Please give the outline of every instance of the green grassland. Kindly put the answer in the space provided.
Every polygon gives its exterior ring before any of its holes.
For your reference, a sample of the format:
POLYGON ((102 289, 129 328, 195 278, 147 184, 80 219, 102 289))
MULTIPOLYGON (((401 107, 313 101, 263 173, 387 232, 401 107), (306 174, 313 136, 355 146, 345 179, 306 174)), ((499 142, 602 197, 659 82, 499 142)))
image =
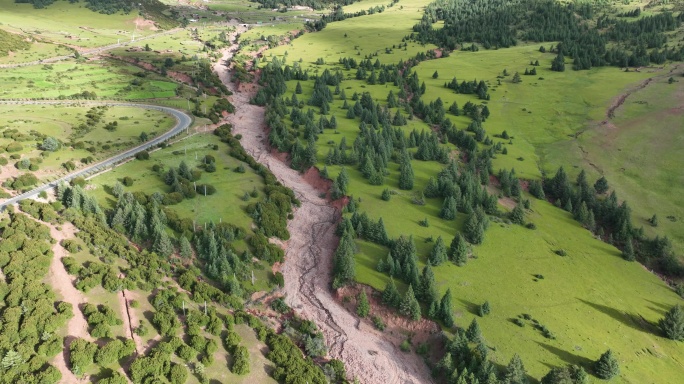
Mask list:
POLYGON ((0 98, 42 98, 47 99, 66 98, 84 91, 94 92, 98 98, 107 99, 142 99, 175 97, 175 91, 178 85, 158 75, 149 74, 142 78, 133 75, 143 70, 131 65, 111 60, 96 60, 83 63, 69 62, 0 70, 0 85, 3 89, 0 94, 0 98), (131 84, 136 79, 140 81, 140 85, 131 84))
POLYGON ((681 167, 684 162, 684 156, 681 151, 684 138, 684 119, 682 107, 682 101, 684 93, 684 77, 675 73, 676 84, 668 84, 668 78, 664 77, 653 82, 648 86, 629 97, 621 108, 617 110, 613 125, 592 125, 579 137, 578 142, 586 152, 581 163, 585 168, 590 168, 592 162, 604 173, 621 196, 631 203, 635 224, 639 226, 643 225, 646 233, 652 236, 666 234, 680 252, 684 247, 684 229, 681 224, 684 219, 684 200, 682 196, 682 187, 684 183, 684 172, 681 167), (653 214, 657 214, 659 221, 658 228, 653 228, 646 220, 651 218, 653 214))
POLYGON ((49 43, 37 42, 33 42, 28 49, 18 50, 13 50, 12 53, 5 56, 0 55, 0 64, 7 64, 27 62, 31 62, 50 57, 67 55, 72 53, 72 51, 60 45, 49 43))
MULTIPOLYGON (((105 159, 116 153, 139 143, 139 136, 144 131, 149 134, 160 133, 169 130, 175 122, 173 118, 159 111, 128 107, 109 107, 100 121, 87 132, 79 133, 75 128, 86 121, 86 114, 92 106, 28 106, 0 105, 0 130, 4 131, 17 129, 21 135, 19 142, 23 147, 20 151, 2 154, 6 158, 13 154, 19 154, 21 158, 40 159, 38 175, 52 179, 67 172, 61 165, 71 160, 78 165, 84 157, 92 157, 95 161, 105 159), (45 156, 41 156, 42 151, 38 146, 43 142, 42 137, 54 137, 63 143, 60 149, 45 156), (117 122, 117 129, 113 131, 105 130, 104 125, 117 122), (67 144, 73 141, 85 144, 80 148, 75 148, 67 144), (95 151, 87 151, 92 147, 95 151), (35 130, 35 134, 29 133, 35 130)), ((4 149, 16 140, 10 137, 0 137, 0 148, 4 149)), ((10 160, 8 167, 13 167, 16 160, 10 160)))
POLYGON ((0 6, 2 10, 2 28, 15 32, 21 32, 31 35, 36 38, 68 45, 89 48, 115 43, 119 40, 130 40, 133 34, 140 36, 148 35, 155 32, 147 28, 138 29, 134 20, 139 17, 137 13, 110 15, 104 15, 90 10, 79 3, 73 4, 67 1, 57 1, 45 9, 36 9, 30 4, 17 4, 12 0, 0 0, 0 6))
MULTIPOLYGON (((427 0, 403 1, 393 7, 387 9, 382 13, 348 19, 341 22, 329 23, 327 27, 319 32, 305 34, 288 45, 277 47, 266 52, 265 56, 271 55, 281 56, 288 52, 288 64, 301 59, 303 68, 312 67, 318 58, 324 58, 327 64, 337 63, 339 58, 352 57, 358 61, 369 55, 377 54, 380 61, 387 64, 396 63, 401 59, 406 59, 420 52, 424 52, 437 47, 429 45, 422 46, 416 43, 409 42, 406 50, 399 48, 393 49, 391 53, 384 53, 389 49, 402 43, 402 38, 410 34, 412 26, 418 22, 422 15, 422 8, 431 2, 427 0)), ((356 3, 362 9, 367 9, 376 5, 375 1, 368 3, 363 1, 356 3)), ((385 5, 389 4, 388 0, 385 5)))
MULTIPOLYGON (((536 224, 537 230, 492 221, 483 245, 473 248, 474 257, 466 266, 443 265, 434 269, 441 294, 451 287, 458 325, 465 328, 475 315, 477 306, 488 300, 495 310, 487 317, 478 319, 496 362, 505 365, 514 353, 520 353, 531 376, 540 378, 553 366, 578 363, 586 367, 609 347, 618 354, 623 374, 613 382, 631 383, 676 381, 684 369, 677 344, 660 336, 656 323, 671 306, 682 301, 664 282, 636 263, 624 262, 619 250, 593 237, 567 213, 535 198, 527 218, 536 224), (556 340, 547 339, 528 322, 523 329, 509 321, 525 312, 555 333, 556 340), (564 248, 569 255, 561 258, 553 251, 564 248)), ((667 129, 647 129, 638 123, 645 113, 643 100, 652 100, 650 93, 634 99, 635 107, 628 102, 614 124, 627 126, 624 138, 608 144, 598 138, 603 136, 588 129, 604 119, 611 99, 647 78, 665 73, 672 67, 626 72, 611 67, 582 71, 550 72, 551 53, 539 53, 539 45, 522 45, 514 48, 474 52, 455 52, 448 58, 426 61, 414 68, 428 89, 422 98, 426 103, 440 97, 447 108, 455 100, 460 107, 468 101, 479 102, 474 95, 456 94, 442 85, 455 77, 460 81, 483 80, 489 84, 491 100, 486 103, 492 114, 483 125, 491 138, 505 130, 513 137, 511 144, 504 140, 508 155, 499 154, 493 163, 495 170, 515 168, 517 176, 533 180, 563 164, 573 179, 583 166, 593 183, 600 173, 588 164, 589 160, 602 170, 621 198, 627 198, 631 206, 640 205, 645 194, 653 195, 653 211, 660 197, 665 197, 681 185, 681 170, 674 169, 683 159, 676 151, 681 129, 681 115, 663 112, 676 107, 679 84, 666 88, 665 80, 653 92, 672 102, 659 104, 649 121, 667 121, 667 129), (665 172, 643 172, 639 187, 620 181, 606 168, 630 161, 637 167, 644 163, 635 156, 650 157, 649 164, 665 167, 665 172), (515 72, 523 73, 535 59, 540 61, 536 76, 522 76, 522 83, 515 84, 510 80, 515 72), (658 195, 648 191, 657 177, 665 184, 658 195), (638 145, 639 139, 650 143, 635 154, 627 149, 638 145), (581 147, 591 154, 585 161, 581 147), (505 68, 510 75, 499 78, 505 68), (611 148, 622 148, 617 156, 611 148), (635 134, 629 135, 630 123, 635 134)), ((313 73, 341 67, 336 64, 340 57, 353 57, 359 60, 375 53, 382 64, 394 63, 436 47, 408 42, 407 50, 397 49, 385 54, 385 49, 401 42, 401 37, 408 35, 428 1, 403 1, 382 13, 331 23, 321 32, 305 34, 288 45, 265 51, 266 62, 271 54, 299 64, 313 73), (314 65, 317 58, 324 58, 325 65, 314 65)), ((355 167, 347 167, 351 180, 349 193, 361 201, 359 209, 374 219, 382 218, 390 237, 413 234, 422 267, 433 244, 425 240, 442 236, 448 245, 466 217, 460 213, 455 221, 443 221, 438 216, 442 199, 426 199, 425 207, 411 204, 412 191, 398 191, 398 164, 391 163, 383 186, 370 186, 355 167), (397 190, 389 203, 379 199, 383 188, 397 190), (431 225, 426 228, 417 223, 426 217, 431 225)), ((358 134, 358 120, 348 120, 336 96, 327 117, 336 116, 338 129, 325 131, 318 136, 318 168, 323 167, 327 150, 345 137, 349 146, 358 134)), ((382 290, 389 278, 375 269, 380 259, 386 258, 389 249, 359 240, 356 280, 382 290)), ((391 88, 396 95, 398 90, 390 85, 368 85, 365 81, 349 80, 355 73, 342 71, 348 79, 339 84, 349 98, 353 92, 370 92, 374 100, 383 101, 391 88)), ((443 166, 434 162, 412 161, 416 190, 423 190, 430 176, 435 176, 443 166)), ((675 198, 667 210, 658 209, 661 224, 667 213, 679 217, 675 198)), ((307 102, 314 82, 301 82, 303 92, 297 99, 307 102)), ((460 130, 466 127, 470 119, 448 115, 460 130)), ((403 129, 429 129, 424 123, 415 120, 403 129)), ((669 235, 677 232, 676 222, 662 225, 669 235)), ((367 8, 377 2, 355 2, 354 10, 367 8)), ((329 175, 336 178, 340 166, 328 166, 329 175)), ((291 97, 296 81, 290 81, 286 97, 291 97)), ((647 207, 635 221, 651 216, 647 207)))
POLYGON ((240 199, 245 193, 250 193, 255 187, 259 192, 263 187, 263 182, 260 176, 247 166, 244 175, 233 171, 241 162, 229 156, 225 146, 216 136, 209 134, 197 134, 161 150, 152 153, 149 160, 143 161, 135 160, 94 178, 90 182, 96 188, 93 192, 104 208, 111 208, 115 202, 113 197, 106 192, 104 186, 113 186, 117 180, 129 175, 134 179, 134 185, 125 189, 130 192, 139 191, 151 194, 157 191, 167 193, 169 187, 164 183, 163 178, 152 171, 152 166, 158 164, 166 168, 176 167, 184 160, 190 166, 199 166, 204 155, 212 155, 217 159, 216 173, 203 172, 199 183, 211 184, 217 188, 217 193, 206 197, 198 195, 195 199, 186 200, 172 207, 180 216, 192 218, 199 225, 210 222, 218 223, 222 219, 249 230, 252 219, 242 209, 248 204, 240 199), (219 150, 213 150, 212 145, 219 145, 219 150), (181 154, 173 154, 178 150, 181 154))

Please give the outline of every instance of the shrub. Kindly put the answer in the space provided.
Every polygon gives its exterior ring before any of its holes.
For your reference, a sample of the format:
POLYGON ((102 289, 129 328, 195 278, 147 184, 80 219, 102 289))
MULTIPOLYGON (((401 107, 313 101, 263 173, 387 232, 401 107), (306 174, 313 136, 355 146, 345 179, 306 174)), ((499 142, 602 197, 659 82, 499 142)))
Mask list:
POLYGON ((138 153, 135 156, 137 160, 149 160, 150 156, 148 151, 142 151, 138 153))
POLYGON ((134 184, 134 180, 129 176, 125 176, 122 180, 122 184, 125 186, 129 187, 133 185, 134 184))
POLYGON ((403 341, 402 342, 400 345, 400 349, 404 352, 409 352, 411 349, 411 345, 409 340, 407 339, 403 341))
POLYGON ((374 325, 378 330, 383 331, 386 327, 385 323, 384 322, 381 317, 377 316, 373 316, 372 319, 374 325))

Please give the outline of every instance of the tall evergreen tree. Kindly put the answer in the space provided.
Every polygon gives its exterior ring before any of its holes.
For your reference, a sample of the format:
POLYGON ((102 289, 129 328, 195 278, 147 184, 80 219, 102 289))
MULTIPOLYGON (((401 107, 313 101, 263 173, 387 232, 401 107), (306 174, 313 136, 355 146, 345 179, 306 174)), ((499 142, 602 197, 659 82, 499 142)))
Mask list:
POLYGON ((190 242, 186 236, 181 236, 180 239, 180 256, 184 259, 190 259, 192 256, 192 248, 190 242))
POLYGON ((476 342, 480 340, 482 336, 481 331, 481 330, 477 321, 477 319, 473 319, 466 331, 466 335, 467 339, 471 342, 476 342))
POLYGON ((447 250, 443 240, 441 236, 439 236, 432 249, 428 260, 431 265, 437 266, 446 261, 447 257, 447 250))
POLYGON ((399 188, 403 190, 409 190, 413 189, 414 183, 414 175, 411 163, 410 157, 406 151, 402 156, 400 164, 399 188))
POLYGON ((420 305, 415 296, 414 291, 412 285, 410 285, 400 305, 400 313, 411 318, 411 319, 415 321, 420 319, 421 315, 420 305))
POLYGON ((528 384, 527 374, 520 356, 516 352, 506 368, 503 383, 508 384, 528 384))
POLYGON ((439 316, 442 321, 447 328, 453 327, 454 323, 452 307, 452 296, 450 287, 443 296, 440 302, 439 312, 439 316))
POLYGON ((669 310, 666 314, 664 318, 659 321, 659 325, 661 329, 667 338, 678 341, 684 341, 684 311, 680 305, 676 305, 669 310))
POLYGON ((598 361, 595 362, 594 367, 594 372, 596 376, 604 380, 608 380, 619 374, 619 364, 617 360, 610 349, 603 354, 601 356, 598 361))
POLYGON ((597 194, 603 194, 608 191, 609 187, 607 180, 603 176, 597 180, 594 185, 594 188, 597 194))
POLYGON ((462 266, 466 264, 468 256, 468 250, 466 242, 462 235, 458 232, 451 243, 449 251, 449 259, 457 265, 462 266))
POLYGON ((383 304, 390 306, 390 307, 399 308, 401 301, 401 297, 398 291, 393 279, 390 278, 383 292, 382 296, 382 300, 383 304))
POLYGON ((429 307, 433 303, 438 302, 438 294, 436 286, 436 282, 434 274, 429 264, 424 267, 420 280, 420 288, 418 293, 418 297, 429 307))
POLYGON ((439 215, 441 219, 448 220, 453 220, 456 218, 457 206, 456 199, 452 196, 448 196, 450 197, 445 198, 441 209, 439 215))

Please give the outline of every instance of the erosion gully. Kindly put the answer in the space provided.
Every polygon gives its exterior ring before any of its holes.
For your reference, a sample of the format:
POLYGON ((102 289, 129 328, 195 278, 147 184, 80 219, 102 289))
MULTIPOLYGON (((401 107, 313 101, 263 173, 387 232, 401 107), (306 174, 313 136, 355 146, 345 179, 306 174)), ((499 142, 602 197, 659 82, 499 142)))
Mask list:
POLYGON ((247 29, 236 24, 236 31, 229 36, 233 45, 222 51, 222 58, 214 66, 215 71, 233 95, 228 98, 235 107, 235 113, 226 118, 233 126, 233 133, 242 135, 241 144, 254 159, 270 169, 281 183, 294 191, 301 204, 287 225, 292 238, 281 244, 285 250, 285 261, 282 269, 285 279, 284 293, 288 304, 301 316, 315 322, 324 334, 331 357, 339 359, 345 363, 348 374, 363 383, 399 384, 412 383, 433 383, 427 368, 418 355, 403 352, 369 324, 360 321, 336 301, 330 289, 333 255, 339 240, 334 234, 341 212, 320 196, 321 192, 305 181, 301 174, 292 169, 272 152, 267 141, 267 131, 264 108, 250 104, 249 100, 258 89, 256 84, 242 84, 238 86, 230 81, 230 62, 238 48, 237 35, 247 29))

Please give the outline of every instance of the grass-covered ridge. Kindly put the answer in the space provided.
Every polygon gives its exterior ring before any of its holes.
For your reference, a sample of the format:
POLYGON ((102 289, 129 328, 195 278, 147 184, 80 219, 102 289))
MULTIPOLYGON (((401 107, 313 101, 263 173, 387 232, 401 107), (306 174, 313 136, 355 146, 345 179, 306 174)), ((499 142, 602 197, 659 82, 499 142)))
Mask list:
MULTIPOLYGON (((530 375, 539 379, 553 366, 576 364, 593 373, 593 363, 610 347, 618 358, 622 373, 618 381, 673 380, 682 369, 676 344, 666 339, 656 324, 679 299, 673 290, 638 264, 623 260, 626 253, 602 241, 616 228, 591 233, 574 219, 584 215, 547 189, 547 195, 575 216, 526 193, 530 180, 551 179, 559 165, 566 165, 572 185, 580 170, 572 166, 583 159, 590 186, 601 176, 601 164, 582 152, 587 126, 604 119, 611 100, 631 85, 664 73, 655 68, 651 72, 593 68, 587 71, 550 71, 558 52, 551 52, 550 44, 521 45, 507 49, 458 52, 438 59, 433 46, 417 47, 408 37, 412 25, 401 24, 419 15, 418 2, 399 2, 404 8, 388 8, 386 12, 329 23, 322 31, 304 35, 287 46, 267 51, 262 80, 266 90, 253 101, 268 104, 271 143, 292 153, 293 167, 304 167, 313 163, 333 181, 332 196, 343 194, 353 197, 348 207, 350 223, 342 223, 340 234, 353 228, 358 253, 348 262, 354 247, 343 248, 336 253, 338 282, 351 278, 383 291, 388 282, 389 260, 402 271, 393 276, 403 294, 411 282, 418 298, 428 303, 420 289, 433 273, 437 298, 451 290, 455 322, 463 331, 476 316, 489 348, 488 357, 505 366, 515 353, 520 354, 530 375), (466 264, 460 268, 450 262, 424 269, 440 239, 448 247, 457 232, 467 236, 473 215, 463 203, 466 197, 491 215, 482 245, 470 245, 466 264), (441 189, 442 148, 460 162, 459 176, 474 171, 481 188, 499 198, 495 211, 473 196, 483 196, 476 188, 460 185, 455 220, 445 219, 448 196, 433 193, 437 179, 441 189), (385 242, 387 238, 413 235, 417 257, 414 265, 387 255, 397 249, 396 242, 385 242), (487 300, 492 314, 479 319, 478 308, 487 300), (528 228, 514 224, 520 206, 528 228), (660 353, 645 352, 654 358, 633 352, 654 346, 660 353), (662 306, 654 306, 652 288, 655 284, 662 306), (269 68, 291 64, 291 68, 269 74, 269 68), (438 131, 439 150, 432 144, 431 131, 438 131), (414 158, 407 167, 405 150, 414 158), (522 194, 512 193, 510 185, 516 185, 522 194), (411 173, 412 187, 403 183, 411 173), (448 87, 454 78, 459 87, 448 87)), ((421 314, 439 318, 438 311, 425 304, 421 314)), ((641 218, 632 216, 634 234, 638 234, 641 218)), ((609 182, 621 198, 625 188, 609 182)), ((629 206, 641 204, 639 199, 628 199, 629 206)), ((664 234, 655 229, 649 235, 664 234)), ((622 249, 623 241, 614 241, 622 249)))

